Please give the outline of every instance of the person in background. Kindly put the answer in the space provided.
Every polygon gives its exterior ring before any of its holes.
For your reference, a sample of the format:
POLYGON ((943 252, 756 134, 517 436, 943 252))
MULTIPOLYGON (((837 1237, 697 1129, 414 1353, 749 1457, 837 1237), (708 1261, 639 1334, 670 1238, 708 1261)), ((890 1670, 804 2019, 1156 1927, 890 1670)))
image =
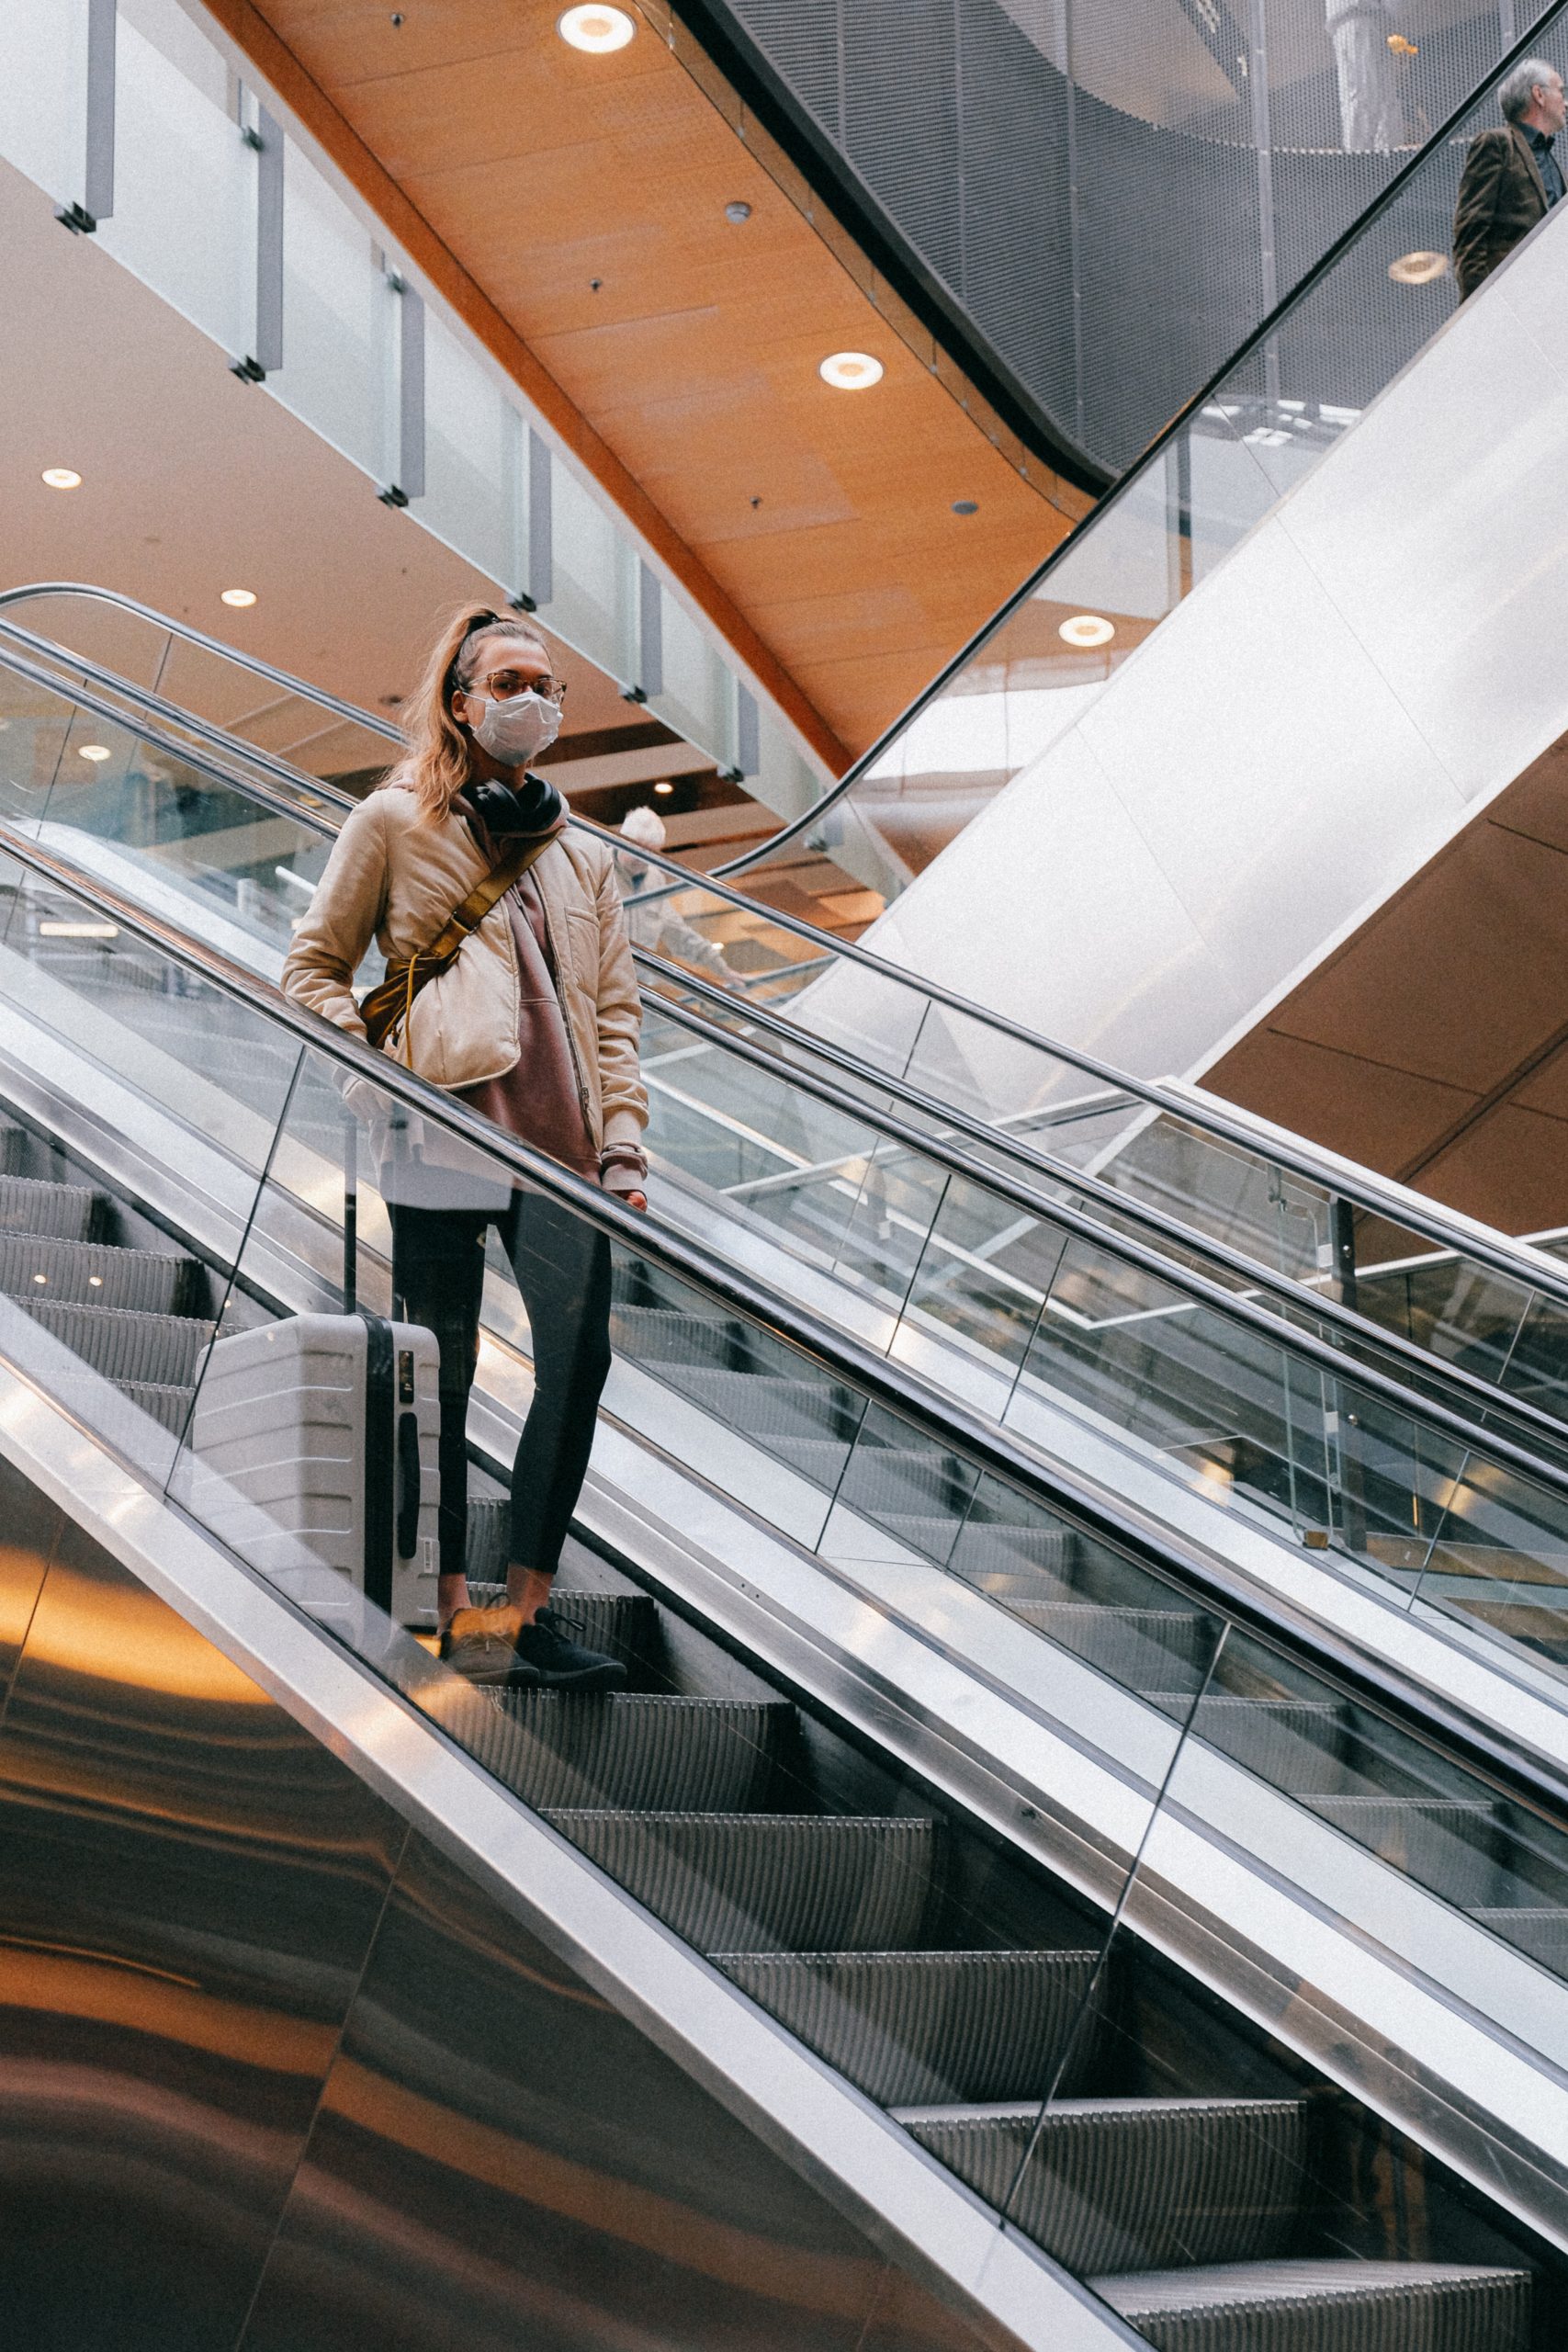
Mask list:
POLYGON ((1505 124, 1481 131, 1471 143, 1461 178, 1454 221, 1453 256, 1461 300, 1466 299, 1562 197, 1565 183, 1552 147, 1568 117, 1562 75, 1549 62, 1538 57, 1525 60, 1504 79, 1497 91, 1505 124))
POLYGON ((637 851, 662 851, 667 836, 663 821, 652 808, 644 804, 628 811, 619 830, 629 847, 616 854, 617 877, 624 900, 628 932, 634 945, 708 976, 728 986, 735 976, 721 947, 703 935, 676 910, 672 899, 666 895, 640 905, 635 902, 640 892, 658 889, 668 878, 637 851))
MULTIPOLYGON (((577 1174, 645 1209, 647 1098, 638 1069, 640 1001, 609 851, 588 831, 570 831, 560 795, 525 765, 555 740, 563 694, 545 643, 520 619, 480 610, 460 614, 440 637, 422 685, 404 711, 408 754, 346 818, 284 967, 285 993, 388 1053, 577 1174), (374 934, 388 962, 388 980, 359 1005, 351 982, 374 934), (443 957, 435 944, 455 930, 460 940, 443 957)), ((547 1194, 514 1185, 471 1156, 449 1165, 436 1131, 418 1124, 381 1155, 380 1186, 393 1227, 393 1290, 401 1316, 435 1332, 440 1351, 440 1654, 472 1680, 511 1689, 615 1690, 627 1679, 621 1663, 572 1642, 547 1607, 564 1540, 582 1485, 610 1361, 611 1259, 605 1236, 547 1194), (468 1399, 477 1365, 487 1230, 496 1226, 528 1310, 535 1387, 513 1467, 506 1606, 474 1609, 466 1580, 468 1399)))

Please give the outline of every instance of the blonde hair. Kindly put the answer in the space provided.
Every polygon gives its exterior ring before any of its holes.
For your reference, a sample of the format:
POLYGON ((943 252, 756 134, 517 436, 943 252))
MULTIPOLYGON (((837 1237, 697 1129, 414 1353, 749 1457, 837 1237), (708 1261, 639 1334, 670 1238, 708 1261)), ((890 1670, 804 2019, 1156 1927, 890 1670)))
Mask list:
POLYGON ((549 650, 542 636, 522 616, 466 606, 454 614, 437 639, 423 677, 404 710, 405 755, 382 780, 381 788, 399 786, 411 791, 420 805, 420 822, 437 823, 446 816, 456 796, 470 779, 471 764, 468 735, 451 713, 452 698, 470 686, 483 644, 496 638, 520 639, 537 647, 548 659, 549 650))

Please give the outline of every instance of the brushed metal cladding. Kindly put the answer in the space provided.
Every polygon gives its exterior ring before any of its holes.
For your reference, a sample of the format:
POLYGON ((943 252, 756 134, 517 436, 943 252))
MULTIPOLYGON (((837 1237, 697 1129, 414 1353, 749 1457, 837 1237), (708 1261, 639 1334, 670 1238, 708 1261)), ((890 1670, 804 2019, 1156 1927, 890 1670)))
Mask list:
POLYGON ((240 2352, 600 2352, 609 2345, 660 2352, 746 2346, 748 2352, 856 2352, 875 2310, 898 2312, 878 2352, 971 2352, 979 2341, 908 2280, 890 2301, 888 2271, 863 2237, 563 1964, 417 1836, 412 1839, 240 2352))
POLYGON ((50 1561, 65 1523, 63 1514, 9 1463, 0 1456, 0 1720, 8 1699, 12 1681, 50 1561))
POLYGON ((66 1521, 33 1613, 0 1735, 0 2201, 6 2226, 0 2272, 0 2340, 17 2346, 229 2352, 254 2291, 407 1832, 390 1810, 197 1634, 66 1521))

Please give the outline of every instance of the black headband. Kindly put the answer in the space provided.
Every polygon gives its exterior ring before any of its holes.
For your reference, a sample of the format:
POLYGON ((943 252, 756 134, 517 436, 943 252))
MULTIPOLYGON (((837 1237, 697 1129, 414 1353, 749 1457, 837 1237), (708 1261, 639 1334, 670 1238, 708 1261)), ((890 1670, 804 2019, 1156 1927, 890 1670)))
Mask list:
POLYGON ((510 623, 502 616, 492 611, 485 610, 471 616, 449 662, 446 684, 446 695, 447 699, 461 687, 460 667, 463 656, 469 642, 475 636, 492 627, 511 627, 510 623))

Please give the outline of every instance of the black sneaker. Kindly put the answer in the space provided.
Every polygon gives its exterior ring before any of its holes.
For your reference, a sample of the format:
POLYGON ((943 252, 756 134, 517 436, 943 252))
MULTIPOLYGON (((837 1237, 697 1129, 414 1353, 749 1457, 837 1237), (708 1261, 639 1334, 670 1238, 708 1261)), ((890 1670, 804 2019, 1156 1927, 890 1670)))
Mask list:
POLYGON ((466 1679, 486 1688, 525 1690, 542 1687, 538 1668, 518 1655, 518 1641, 523 1631, 518 1610, 505 1606, 486 1608, 468 1607, 457 1611, 439 1639, 438 1657, 466 1679))
POLYGON ((553 1610, 542 1609, 532 1624, 523 1628, 516 1637, 515 1653, 518 1663, 534 1673, 537 1688, 582 1691, 611 1691, 624 1689, 629 1679, 626 1666, 613 1657, 587 1648, 565 1634, 553 1610))

